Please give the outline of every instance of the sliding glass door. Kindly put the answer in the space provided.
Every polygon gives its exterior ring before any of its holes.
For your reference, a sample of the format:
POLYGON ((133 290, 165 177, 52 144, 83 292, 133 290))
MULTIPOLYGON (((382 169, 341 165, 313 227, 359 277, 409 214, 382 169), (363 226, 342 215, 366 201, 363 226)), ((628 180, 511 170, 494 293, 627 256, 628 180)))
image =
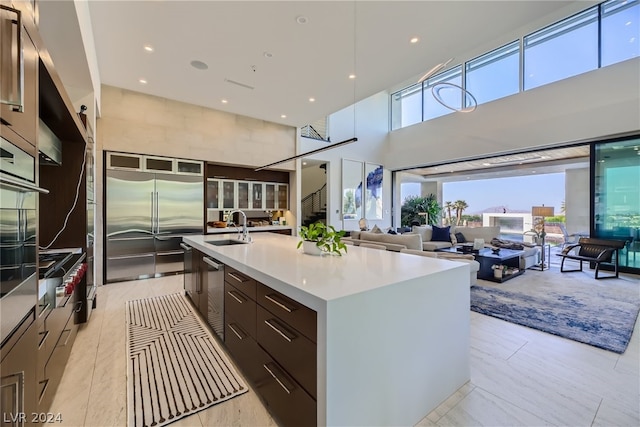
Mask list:
POLYGON ((593 224, 593 236, 610 239, 625 240, 627 244, 620 254, 620 265, 626 271, 640 274, 640 137, 636 137, 609 142, 597 143, 592 146, 592 158, 593 224))

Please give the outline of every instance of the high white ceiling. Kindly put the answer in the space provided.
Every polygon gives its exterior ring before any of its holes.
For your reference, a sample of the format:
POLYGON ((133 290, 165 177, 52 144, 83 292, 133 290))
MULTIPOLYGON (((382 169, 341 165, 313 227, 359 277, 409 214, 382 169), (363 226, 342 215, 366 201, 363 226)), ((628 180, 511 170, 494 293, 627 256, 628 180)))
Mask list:
MULTIPOLYGON (((292 126, 303 126, 378 92, 415 79, 440 62, 499 40, 532 22, 556 20, 566 15, 566 10, 579 10, 594 2, 574 1, 204 1, 103 1, 91 0, 89 6, 101 83, 292 126), (189 65, 194 59, 208 64, 208 70, 199 70, 189 65), (154 46, 151 54, 142 48, 146 45, 154 46), (413 36, 421 40, 415 44, 408 43, 413 36), (227 82, 236 81, 251 88, 227 82), (352 80, 347 77, 352 73, 358 76, 352 80), (148 81, 146 85, 139 83, 140 78, 148 81)), ((63 19, 53 23, 47 21, 47 13, 52 12, 54 2, 41 2, 41 22, 54 62, 60 51, 69 50, 69 41, 58 40, 65 32, 63 19)), ((68 53, 60 70, 64 81, 70 81, 74 72, 86 74, 87 64, 74 64, 68 53)), ((74 81, 89 81, 86 77, 77 76, 74 81)), ((459 64, 462 58, 449 65, 459 64)))

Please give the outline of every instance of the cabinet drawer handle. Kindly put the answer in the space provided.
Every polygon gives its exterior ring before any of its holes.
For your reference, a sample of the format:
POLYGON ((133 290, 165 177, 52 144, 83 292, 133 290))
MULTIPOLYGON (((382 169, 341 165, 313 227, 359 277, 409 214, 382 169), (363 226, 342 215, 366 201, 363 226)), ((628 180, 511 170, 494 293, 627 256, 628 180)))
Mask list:
POLYGON ((49 331, 45 331, 43 332, 39 332, 40 335, 42 335, 42 337, 39 344, 39 350, 44 345, 46 341, 49 336, 50 332, 49 331))
POLYGON ((47 380, 40 381, 39 384, 41 384, 41 390, 38 403, 40 403, 46 392, 48 388, 49 383, 49 379, 45 379, 47 380))
POLYGON ((290 337, 283 331, 276 326, 269 320, 265 320, 264 323, 270 327, 287 341, 292 343, 292 340, 297 338, 294 334, 290 334, 294 336, 290 337))
POLYGON ((245 302, 246 302, 246 300, 240 296, 235 296, 236 292, 232 291, 228 291, 227 293, 234 299, 239 303, 242 304, 245 302))
POLYGON ((278 297, 270 295, 265 295, 265 298, 276 305, 289 313, 292 313, 295 309, 296 308, 291 308, 286 305, 282 302, 275 300, 277 299, 274 299, 278 297))
POLYGON ((228 324, 229 329, 237 336, 239 340, 243 340, 246 336, 246 334, 241 335, 234 327, 234 324, 228 324))
POLYGON ((285 391, 287 394, 291 394, 291 393, 294 389, 294 387, 288 388, 278 377, 274 372, 276 370, 274 365, 271 363, 266 363, 268 364, 263 364, 263 366, 268 373, 272 376, 285 391), (270 369, 268 365, 272 365, 270 369))
POLYGON ((75 313, 79 313, 82 309, 82 301, 77 301, 75 305, 76 305, 76 308, 74 310, 75 313))
POLYGON ((186 251, 190 251, 192 248, 191 247, 184 244, 185 243, 180 243, 180 247, 181 247, 186 251))
POLYGON ((242 283, 246 282, 240 278, 232 273, 230 272, 227 274, 234 279, 241 283, 242 283))
POLYGON ((70 329, 64 329, 61 335, 60 341, 61 339, 62 341, 62 334, 68 333, 65 339, 63 344, 57 347, 63 347, 67 346, 68 342, 72 335, 72 330, 70 329))

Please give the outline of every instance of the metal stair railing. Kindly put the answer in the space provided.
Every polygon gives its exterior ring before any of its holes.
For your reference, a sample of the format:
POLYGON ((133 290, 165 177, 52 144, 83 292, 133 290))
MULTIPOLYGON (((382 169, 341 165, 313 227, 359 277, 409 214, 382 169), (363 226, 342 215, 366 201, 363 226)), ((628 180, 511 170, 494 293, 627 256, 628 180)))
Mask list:
POLYGON ((313 217, 317 212, 321 212, 325 208, 327 195, 326 182, 321 188, 310 194, 306 196, 302 199, 301 204, 302 218, 307 219, 313 217))

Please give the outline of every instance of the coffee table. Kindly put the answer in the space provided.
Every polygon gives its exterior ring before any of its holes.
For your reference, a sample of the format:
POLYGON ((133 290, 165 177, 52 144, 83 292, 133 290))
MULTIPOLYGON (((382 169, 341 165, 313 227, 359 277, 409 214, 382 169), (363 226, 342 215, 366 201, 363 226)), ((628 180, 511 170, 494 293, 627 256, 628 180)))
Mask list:
MULTIPOLYGON (((521 250, 502 249, 496 254, 489 248, 484 248, 471 253, 479 263, 480 267, 477 275, 478 279, 487 280, 500 283, 504 282, 525 273, 525 269, 520 269, 520 256, 525 252, 521 250), (501 264, 513 269, 514 272, 500 278, 495 277, 492 267, 497 264, 501 264)), ((464 254, 453 247, 452 248, 442 249, 437 252, 446 252, 460 254, 464 254)))

